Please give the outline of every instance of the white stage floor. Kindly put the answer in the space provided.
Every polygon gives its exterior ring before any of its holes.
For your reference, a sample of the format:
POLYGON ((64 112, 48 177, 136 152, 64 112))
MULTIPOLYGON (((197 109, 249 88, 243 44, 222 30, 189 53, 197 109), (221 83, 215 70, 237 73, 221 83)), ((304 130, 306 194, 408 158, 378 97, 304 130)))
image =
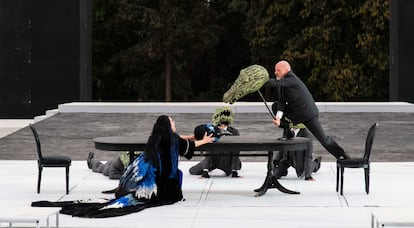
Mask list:
MULTIPOLYGON (((335 190, 336 167, 334 162, 322 162, 321 170, 313 175, 316 181, 306 181, 297 178, 293 169, 289 170, 289 175, 279 181, 289 189, 301 192, 301 195, 291 195, 282 193, 275 189, 270 189, 263 197, 254 197, 253 189, 260 187, 264 180, 266 166, 265 162, 244 162, 240 174, 242 178, 225 177, 221 171, 217 170, 212 173, 210 179, 202 179, 188 174, 188 168, 196 163, 192 161, 180 161, 180 167, 184 174, 183 189, 185 200, 172 205, 146 209, 140 212, 120 217, 100 219, 87 219, 60 215, 60 227, 83 227, 87 228, 98 227, 104 228, 113 227, 177 227, 181 228, 192 227, 290 227, 325 228, 342 227, 371 227, 371 211, 380 208, 401 208, 414 211, 414 200, 412 175, 414 171, 414 163, 372 163, 370 195, 365 194, 363 169, 346 169, 344 183, 344 195, 340 196, 335 190)), ((0 200, 2 208, 29 207, 32 201, 45 200, 51 201, 90 198, 104 198, 113 196, 101 194, 101 190, 107 190, 117 186, 118 180, 110 180, 101 174, 90 171, 84 161, 73 161, 70 172, 70 195, 65 194, 64 168, 45 168, 43 172, 41 194, 36 194, 37 171, 37 161, 0 160, 0 200)), ((30 224, 16 224, 17 227, 29 227, 30 224)), ((8 227, 8 223, 2 223, 0 227, 8 227)), ((50 224, 55 224, 53 217, 50 224)))

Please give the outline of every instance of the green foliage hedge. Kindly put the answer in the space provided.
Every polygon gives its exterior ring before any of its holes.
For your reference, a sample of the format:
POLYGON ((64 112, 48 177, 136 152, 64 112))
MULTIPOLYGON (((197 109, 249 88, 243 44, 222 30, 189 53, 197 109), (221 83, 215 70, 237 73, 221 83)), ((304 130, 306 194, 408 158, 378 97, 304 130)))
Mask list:
MULTIPOLYGON (((389 49, 389 1, 373 0, 348 1, 306 0, 178 0, 94 0, 93 49, 93 95, 95 100, 152 101, 220 101, 224 92, 230 87, 241 69, 249 65, 258 64, 265 66, 273 77, 274 63, 283 58, 290 62, 295 72, 307 85, 318 101, 375 101, 388 100, 389 49)), ((253 101, 258 100, 257 94, 252 94, 243 99, 253 101)), ((268 98, 272 99, 272 92, 266 90, 268 98)))

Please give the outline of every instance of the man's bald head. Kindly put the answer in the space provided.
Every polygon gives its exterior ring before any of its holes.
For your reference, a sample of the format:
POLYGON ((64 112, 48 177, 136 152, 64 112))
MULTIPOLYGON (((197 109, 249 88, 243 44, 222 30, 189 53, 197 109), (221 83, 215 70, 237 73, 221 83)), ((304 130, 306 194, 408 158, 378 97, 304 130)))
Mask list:
POLYGON ((275 66, 275 74, 277 79, 281 79, 282 78, 291 70, 291 66, 290 65, 287 61, 283 60, 278 62, 277 62, 275 66))

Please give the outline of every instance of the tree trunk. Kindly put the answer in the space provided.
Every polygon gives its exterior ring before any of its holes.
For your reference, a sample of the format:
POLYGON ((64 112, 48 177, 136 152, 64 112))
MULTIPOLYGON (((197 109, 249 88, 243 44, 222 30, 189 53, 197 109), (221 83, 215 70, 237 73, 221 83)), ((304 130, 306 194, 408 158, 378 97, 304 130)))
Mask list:
POLYGON ((165 58, 165 101, 167 102, 171 102, 172 97, 171 96, 171 56, 169 52, 167 52, 165 58))

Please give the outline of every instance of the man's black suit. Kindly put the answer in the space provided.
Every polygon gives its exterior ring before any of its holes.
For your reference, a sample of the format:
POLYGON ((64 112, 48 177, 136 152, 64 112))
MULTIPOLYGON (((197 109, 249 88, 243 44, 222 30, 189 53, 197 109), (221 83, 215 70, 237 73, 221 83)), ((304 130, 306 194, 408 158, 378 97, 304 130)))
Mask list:
POLYGON ((267 82, 265 86, 277 87, 278 93, 278 111, 282 111, 287 118, 291 119, 294 124, 303 123, 306 127, 322 145, 325 149, 338 159, 340 156, 347 157, 344 150, 330 137, 326 136, 319 121, 319 111, 311 94, 302 81, 290 70, 281 80, 271 79, 267 82))

